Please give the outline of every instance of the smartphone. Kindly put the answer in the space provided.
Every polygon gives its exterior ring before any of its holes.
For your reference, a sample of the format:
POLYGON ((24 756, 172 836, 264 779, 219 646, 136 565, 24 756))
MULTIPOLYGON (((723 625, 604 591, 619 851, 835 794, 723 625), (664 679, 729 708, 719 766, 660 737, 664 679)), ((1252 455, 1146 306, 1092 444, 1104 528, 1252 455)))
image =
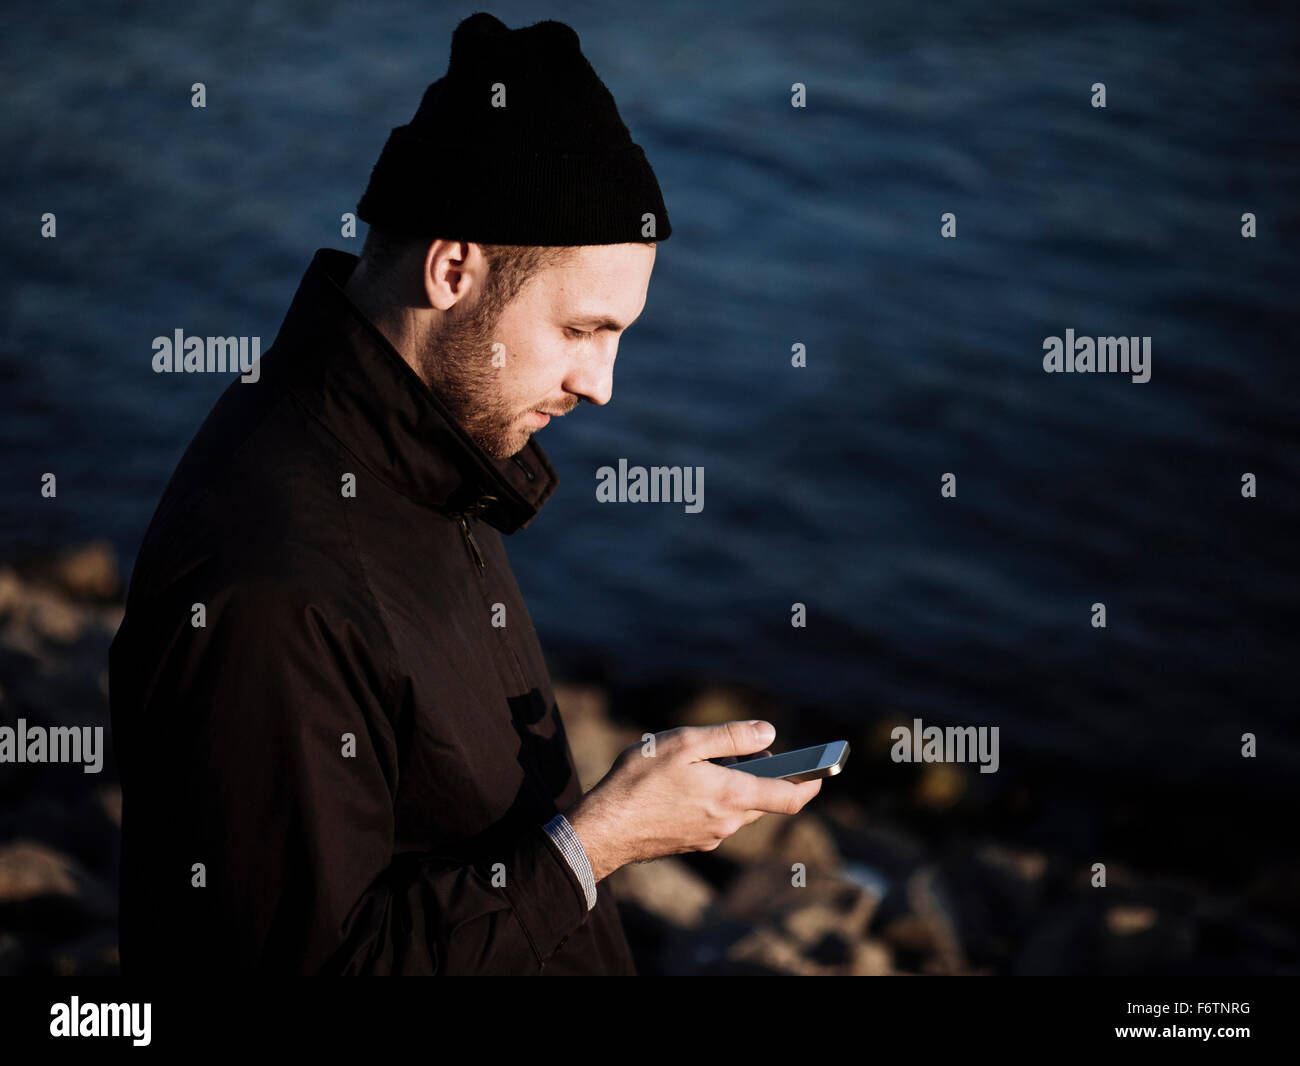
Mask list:
POLYGON ((741 770, 760 776, 799 782, 836 775, 842 770, 849 753, 849 743, 842 740, 770 756, 743 760, 728 764, 729 769, 741 770))

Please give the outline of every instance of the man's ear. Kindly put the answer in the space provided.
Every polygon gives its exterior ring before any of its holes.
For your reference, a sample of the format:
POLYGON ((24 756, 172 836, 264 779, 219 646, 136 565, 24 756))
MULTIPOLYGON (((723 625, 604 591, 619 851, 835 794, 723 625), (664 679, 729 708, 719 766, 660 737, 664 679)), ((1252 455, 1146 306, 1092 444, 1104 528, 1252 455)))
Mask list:
POLYGON ((423 273, 425 296, 430 306, 444 312, 466 297, 476 285, 481 285, 485 279, 486 259, 479 244, 471 242, 436 239, 426 249, 423 273))

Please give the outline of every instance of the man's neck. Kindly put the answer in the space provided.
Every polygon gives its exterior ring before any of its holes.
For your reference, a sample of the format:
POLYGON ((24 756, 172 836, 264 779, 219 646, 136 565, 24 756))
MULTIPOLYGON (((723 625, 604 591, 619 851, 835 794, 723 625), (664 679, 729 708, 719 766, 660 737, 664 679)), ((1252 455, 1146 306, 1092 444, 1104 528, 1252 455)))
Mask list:
POLYGON ((418 349, 418 327, 412 310, 401 306, 400 301, 394 299, 388 287, 366 271, 363 261, 359 261, 344 286, 344 293, 359 311, 378 329, 413 370, 423 379, 421 371, 410 353, 418 349))

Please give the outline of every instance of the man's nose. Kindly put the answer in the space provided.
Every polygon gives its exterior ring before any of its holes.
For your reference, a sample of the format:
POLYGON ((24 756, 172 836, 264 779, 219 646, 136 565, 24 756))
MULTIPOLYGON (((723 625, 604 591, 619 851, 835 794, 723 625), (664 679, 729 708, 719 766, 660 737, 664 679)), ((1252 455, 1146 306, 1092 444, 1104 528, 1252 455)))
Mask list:
POLYGON ((608 403, 612 395, 613 368, 617 352, 617 341, 613 340, 605 346, 594 345, 591 350, 579 357, 572 366, 564 382, 565 389, 598 406, 608 403))

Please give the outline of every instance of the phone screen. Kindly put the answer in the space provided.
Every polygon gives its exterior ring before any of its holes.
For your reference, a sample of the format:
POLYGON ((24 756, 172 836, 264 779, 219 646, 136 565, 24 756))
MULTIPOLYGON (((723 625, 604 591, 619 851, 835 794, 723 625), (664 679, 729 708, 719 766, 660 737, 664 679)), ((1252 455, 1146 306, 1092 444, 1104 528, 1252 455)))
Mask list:
POLYGON ((824 764, 830 744, 823 744, 812 747, 763 758, 749 759, 730 764, 729 768, 743 770, 757 776, 778 778, 819 768, 824 764))

